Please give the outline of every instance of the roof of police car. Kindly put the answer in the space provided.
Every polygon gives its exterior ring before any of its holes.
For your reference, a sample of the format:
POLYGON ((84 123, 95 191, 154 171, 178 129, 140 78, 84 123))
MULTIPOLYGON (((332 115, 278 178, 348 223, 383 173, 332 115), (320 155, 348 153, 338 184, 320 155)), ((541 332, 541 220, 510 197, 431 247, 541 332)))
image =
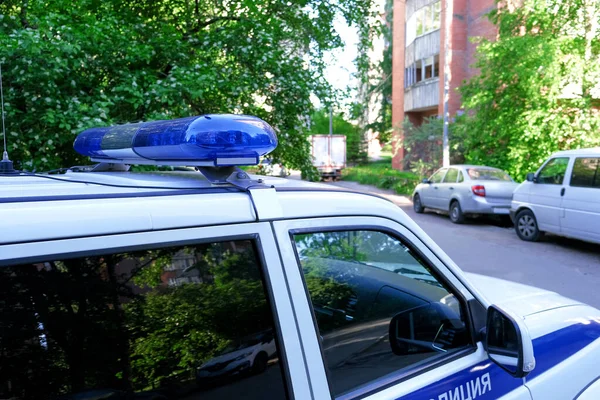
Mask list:
POLYGON ((217 185, 210 183, 199 171, 142 173, 118 172, 70 172, 58 175, 40 175, 0 176, 0 220, 4 224, 0 235, 0 244, 14 244, 67 238, 86 237, 207 226, 212 226, 284 219, 362 215, 405 218, 399 208, 387 199, 321 184, 263 176, 251 176, 255 180, 263 179, 262 185, 257 182, 247 190, 229 184, 217 185))
MULTIPOLYGON (((78 198, 133 197, 143 195, 171 195, 234 192, 244 191, 230 184, 212 184, 200 172, 194 171, 125 172, 76 172, 68 171, 63 174, 22 174, 18 176, 0 176, 0 202, 39 201, 64 198, 78 198)), ((262 179, 262 184, 280 190, 340 190, 331 186, 303 181, 266 176, 250 176, 254 180, 262 179)))

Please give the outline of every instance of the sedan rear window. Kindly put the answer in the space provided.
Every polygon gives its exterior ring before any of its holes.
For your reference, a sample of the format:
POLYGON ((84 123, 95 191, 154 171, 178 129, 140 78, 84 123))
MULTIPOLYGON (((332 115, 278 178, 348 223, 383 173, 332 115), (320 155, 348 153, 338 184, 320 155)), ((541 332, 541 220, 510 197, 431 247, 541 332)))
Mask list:
POLYGON ((508 174, 503 171, 498 169, 486 168, 468 168, 467 172, 471 180, 489 180, 506 181, 510 182, 512 180, 508 174))

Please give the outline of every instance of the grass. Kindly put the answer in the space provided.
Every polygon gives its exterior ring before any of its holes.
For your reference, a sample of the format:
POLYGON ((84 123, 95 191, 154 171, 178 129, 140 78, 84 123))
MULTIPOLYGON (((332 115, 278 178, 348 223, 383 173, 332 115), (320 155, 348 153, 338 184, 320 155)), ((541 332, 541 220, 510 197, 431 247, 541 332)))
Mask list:
POLYGON ((372 185, 382 189, 390 189, 399 194, 406 195, 411 195, 419 180, 418 176, 411 172, 394 170, 391 166, 391 157, 384 157, 381 160, 364 165, 349 167, 343 170, 342 177, 343 180, 359 182, 357 183, 372 185))

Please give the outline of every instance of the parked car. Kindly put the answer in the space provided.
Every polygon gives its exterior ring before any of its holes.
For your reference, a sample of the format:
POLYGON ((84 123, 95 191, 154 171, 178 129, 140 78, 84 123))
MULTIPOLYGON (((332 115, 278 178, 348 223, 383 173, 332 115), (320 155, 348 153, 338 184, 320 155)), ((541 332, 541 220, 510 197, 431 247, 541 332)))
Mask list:
POLYGON ((516 233, 524 241, 537 241, 545 232, 600 244, 600 148, 593 148, 558 152, 552 155, 537 172, 528 174, 527 181, 521 184, 515 191, 511 209, 511 216, 514 220, 516 233))
POLYGON ((273 357, 276 352, 275 339, 272 331, 261 332, 242 338, 239 342, 234 343, 227 347, 217 356, 200 366, 196 374, 196 382, 200 385, 216 383, 246 373, 261 373, 265 371, 267 367, 269 358, 273 357))
POLYGON ((426 208, 441 210, 449 213, 450 220, 455 223, 462 223, 468 215, 492 214, 497 215, 508 215, 510 209, 513 192, 518 185, 507 173, 499 169, 485 166, 465 165, 454 165, 437 170, 429 179, 424 179, 422 183, 417 186, 413 194, 413 205, 415 213, 423 213, 426 208))

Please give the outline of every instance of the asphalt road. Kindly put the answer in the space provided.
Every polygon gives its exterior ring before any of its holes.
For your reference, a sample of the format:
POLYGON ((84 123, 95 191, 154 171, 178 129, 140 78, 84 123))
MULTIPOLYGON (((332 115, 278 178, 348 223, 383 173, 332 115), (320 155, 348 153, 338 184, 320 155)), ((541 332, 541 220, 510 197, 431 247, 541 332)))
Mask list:
POLYGON ((600 246, 554 236, 546 236, 543 241, 536 243, 525 242, 519 239, 509 221, 505 220, 475 219, 461 225, 452 224, 447 216, 431 212, 416 214, 412 209, 412 205, 406 197, 395 195, 391 192, 352 182, 335 182, 330 184, 381 194, 393 201, 397 204, 430 235, 433 239, 464 271, 482 274, 543 288, 600 308, 600 246))

